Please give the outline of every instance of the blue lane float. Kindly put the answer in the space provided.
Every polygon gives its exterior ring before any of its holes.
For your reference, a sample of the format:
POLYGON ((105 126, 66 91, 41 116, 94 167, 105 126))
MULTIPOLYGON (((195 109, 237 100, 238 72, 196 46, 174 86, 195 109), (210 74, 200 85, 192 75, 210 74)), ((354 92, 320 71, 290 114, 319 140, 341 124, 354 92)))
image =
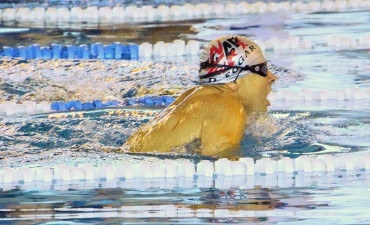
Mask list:
POLYGON ((83 102, 79 100, 75 100, 66 102, 62 101, 58 101, 50 103, 45 101, 38 103, 34 102, 26 101, 21 104, 17 104, 11 101, 7 101, 0 104, 0 116, 9 116, 37 114, 41 113, 60 112, 101 109, 112 107, 128 106, 149 107, 164 107, 169 105, 176 99, 170 96, 143 96, 145 97, 134 98, 128 99, 122 102, 115 100, 109 100, 105 102, 98 99, 91 102, 83 102))
POLYGON ((16 57, 20 57, 26 59, 86 59, 117 59, 134 60, 138 60, 139 54, 139 46, 135 44, 124 45, 116 41, 115 43, 107 45, 103 45, 100 43, 96 43, 89 45, 83 44, 79 46, 69 45, 65 46, 61 44, 52 44, 49 46, 40 47, 40 44, 34 44, 26 47, 24 46, 13 47, 7 46, 3 47, 3 50, 0 55, 13 58, 16 57))
POLYGON ((123 102, 120 102, 116 100, 109 100, 104 103, 100 100, 94 100, 91 102, 81 102, 80 100, 76 100, 67 102, 62 101, 52 102, 50 107, 51 111, 64 111, 83 110, 100 109, 109 107, 128 106, 134 106, 155 107, 168 106, 176 99, 170 96, 169 96, 146 96, 142 97, 129 99, 123 102))
POLYGON ((144 106, 167 106, 171 104, 171 103, 176 99, 170 96, 144 96, 146 97, 134 98, 130 99, 125 102, 125 105, 131 106, 135 106, 139 105, 144 106))
POLYGON ((110 107, 116 107, 121 105, 123 104, 116 100, 111 100, 107 101, 104 103, 100 100, 93 100, 93 102, 82 102, 79 100, 76 100, 67 102, 62 101, 52 102, 50 107, 51 111, 64 111, 83 110, 100 109, 110 107))

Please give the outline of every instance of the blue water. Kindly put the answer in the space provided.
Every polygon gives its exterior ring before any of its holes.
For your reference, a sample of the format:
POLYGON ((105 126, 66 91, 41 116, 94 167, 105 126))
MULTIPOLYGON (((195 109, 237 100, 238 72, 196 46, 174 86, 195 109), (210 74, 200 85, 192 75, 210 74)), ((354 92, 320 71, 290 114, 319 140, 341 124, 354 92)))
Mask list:
MULTIPOLYGON (((203 224, 226 223, 295 224, 368 224, 369 186, 368 172, 356 171, 352 173, 341 172, 331 175, 321 174, 305 177, 296 176, 281 178, 288 185, 266 185, 266 177, 231 181, 217 179, 213 181, 199 179, 189 180, 178 179, 119 181, 111 183, 31 184, 4 185, 0 194, 0 223, 25 224, 105 224, 109 223, 138 224, 203 224), (251 184, 243 188, 241 184, 251 184)), ((197 39, 204 43, 220 35, 235 33, 248 35, 252 39, 268 40, 271 36, 286 37, 295 35, 312 41, 315 46, 314 50, 266 51, 265 55, 269 62, 278 66, 275 71, 280 77, 273 90, 333 90, 356 87, 368 88, 370 79, 368 60, 368 49, 334 49, 325 45, 327 38, 334 34, 355 38, 368 34, 370 18, 368 12, 350 12, 246 16, 239 18, 211 19, 177 24, 178 29, 173 30, 173 24, 161 24, 163 31, 173 31, 167 36, 153 32, 157 25, 136 24, 133 33, 140 37, 138 42, 158 40, 171 41, 176 38, 197 39), (145 31, 154 35, 144 36, 145 31)), ((166 62, 94 61, 84 62, 21 60, 0 59, 0 100, 33 101, 49 101, 79 99, 86 101, 111 97, 121 100, 129 97, 166 94, 175 96, 196 84, 197 58, 171 59, 166 62)), ((162 108, 121 108, 70 113, 9 117, 0 117, 0 166, 32 166, 65 164, 70 165, 89 163, 96 165, 146 161, 153 164, 169 157, 132 156, 115 152, 135 129, 150 120, 162 108)), ((370 122, 369 101, 348 101, 308 105, 294 104, 272 105, 265 121, 275 124, 277 129, 268 132, 269 124, 247 128, 242 143, 242 154, 253 158, 327 154, 347 154, 354 155, 369 154, 369 126, 370 122)), ((38 41, 49 45, 57 35, 59 43, 92 43, 97 41, 108 42, 133 39, 122 29, 115 30, 105 29, 103 33, 96 32, 92 35, 86 30, 82 29, 72 34, 60 28, 54 33, 48 33, 48 27, 37 30, 20 31, 11 42, 26 44, 38 41)), ((197 162, 201 158, 194 156, 173 159, 197 162)), ((0 40, 7 40, 7 33, 3 33, 0 40)))

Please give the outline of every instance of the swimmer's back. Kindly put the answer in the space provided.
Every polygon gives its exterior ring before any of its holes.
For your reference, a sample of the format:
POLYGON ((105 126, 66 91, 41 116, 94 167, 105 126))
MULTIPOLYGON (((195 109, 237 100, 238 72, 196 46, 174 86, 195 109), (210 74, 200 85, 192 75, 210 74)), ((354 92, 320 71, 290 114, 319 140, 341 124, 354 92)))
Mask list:
MULTIPOLYGON (((226 91, 222 89, 212 86, 198 86, 190 89, 177 98, 178 99, 162 112, 152 121, 140 128, 126 143, 129 147, 128 151, 139 152, 157 151, 160 152, 170 152, 172 148, 184 145, 201 138, 202 147, 213 148, 213 151, 217 151, 217 142, 231 142, 236 144, 241 139, 240 135, 234 134, 233 129, 244 129, 245 123, 245 111, 241 103, 226 91), (224 140, 212 140, 218 137, 218 132, 222 134, 224 140), (204 130, 210 130, 211 128, 214 135, 204 130), (206 142, 214 142, 213 146, 206 142)), ((208 155, 207 150, 204 154, 208 155)))

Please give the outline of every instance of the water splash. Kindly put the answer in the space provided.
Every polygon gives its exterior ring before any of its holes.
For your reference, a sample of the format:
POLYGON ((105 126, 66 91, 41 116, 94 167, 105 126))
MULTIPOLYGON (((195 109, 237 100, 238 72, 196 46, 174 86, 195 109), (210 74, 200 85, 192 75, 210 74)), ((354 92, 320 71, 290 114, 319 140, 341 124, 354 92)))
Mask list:
POLYGON ((275 90, 279 88, 282 88, 287 87, 293 85, 298 81, 299 81, 303 80, 304 76, 303 74, 296 71, 292 69, 277 65, 271 64, 268 67, 268 68, 272 73, 278 77, 278 78, 274 83, 272 86, 273 90, 275 90))
POLYGON ((287 156, 293 157, 305 153, 309 153, 313 151, 319 151, 325 149, 317 145, 314 145, 317 139, 317 130, 313 129, 308 118, 311 114, 295 112, 283 112, 276 111, 271 114, 265 113, 253 113, 248 119, 248 123, 245 130, 245 136, 242 141, 242 155, 246 156, 259 157, 266 156, 270 157, 287 156))

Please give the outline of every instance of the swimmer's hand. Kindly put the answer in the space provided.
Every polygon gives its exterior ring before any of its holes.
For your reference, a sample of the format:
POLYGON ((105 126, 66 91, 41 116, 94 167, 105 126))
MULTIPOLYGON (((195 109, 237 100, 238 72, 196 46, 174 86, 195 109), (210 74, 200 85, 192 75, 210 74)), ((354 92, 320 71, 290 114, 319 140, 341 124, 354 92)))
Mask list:
POLYGON ((217 158, 226 158, 230 160, 235 161, 239 160, 240 157, 241 159, 240 151, 239 149, 235 149, 233 150, 225 150, 218 153, 217 154, 217 158))

